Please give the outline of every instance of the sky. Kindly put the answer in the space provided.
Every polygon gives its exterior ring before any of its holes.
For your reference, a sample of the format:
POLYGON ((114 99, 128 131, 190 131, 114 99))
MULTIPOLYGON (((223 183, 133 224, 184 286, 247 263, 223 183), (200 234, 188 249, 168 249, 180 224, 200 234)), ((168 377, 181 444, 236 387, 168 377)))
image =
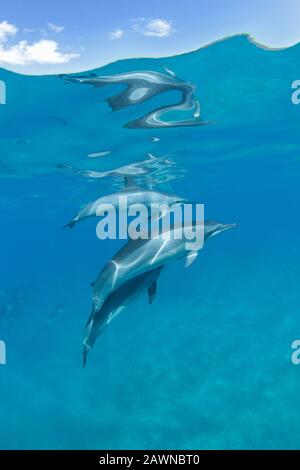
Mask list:
POLYGON ((122 58, 139 57, 159 57, 173 55, 199 48, 218 39, 240 33, 249 33, 258 42, 270 47, 288 47, 300 41, 300 0, 294 0, 136 0, 43 0, 0 0, 0 67, 26 74, 39 74, 83 71, 98 67, 122 58))

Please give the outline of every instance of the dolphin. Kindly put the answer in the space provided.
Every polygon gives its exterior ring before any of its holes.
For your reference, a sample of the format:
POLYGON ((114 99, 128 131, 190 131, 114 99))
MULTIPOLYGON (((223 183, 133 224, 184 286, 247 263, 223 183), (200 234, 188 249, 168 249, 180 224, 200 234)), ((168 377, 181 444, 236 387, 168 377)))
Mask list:
POLYGON ((195 89, 194 85, 178 78, 174 75, 167 74, 155 71, 130 71, 130 72, 105 76, 89 75, 74 76, 66 74, 62 74, 59 76, 67 82, 91 85, 97 87, 101 87, 105 85, 121 84, 126 86, 127 88, 117 95, 106 100, 113 111, 121 110, 129 106, 139 104, 164 92, 171 90, 175 90, 184 91, 188 88, 195 89))
POLYGON ((161 272, 162 267, 160 267, 142 274, 126 282, 111 294, 107 298, 98 314, 93 324, 93 327, 89 335, 84 344, 83 357, 83 367, 86 365, 87 355, 92 348, 97 338, 111 322, 114 319, 144 290, 147 290, 149 302, 151 305, 153 302, 156 294, 157 286, 157 280, 161 272))
POLYGON ((73 76, 65 74, 59 76, 67 82, 85 84, 100 87, 110 84, 118 84, 125 85, 127 88, 117 95, 111 97, 106 100, 113 111, 117 111, 133 105, 142 103, 164 92, 175 90, 181 92, 182 98, 178 104, 162 107, 152 112, 147 113, 144 117, 127 123, 124 127, 131 128, 179 127, 184 126, 208 124, 208 122, 200 120, 200 106, 198 101, 195 97, 195 85, 180 79, 172 72, 170 73, 169 69, 165 69, 168 74, 154 71, 135 71, 107 76, 98 76, 94 74, 86 76, 73 76), (172 121, 165 121, 161 120, 161 116, 167 112, 172 111, 186 111, 196 109, 196 115, 197 119, 193 119, 172 121))
POLYGON ((122 196, 127 198, 127 207, 128 207, 134 204, 142 204, 147 207, 149 207, 153 204, 168 204, 169 206, 186 201, 185 199, 179 196, 160 191, 155 191, 151 189, 141 187, 134 184, 130 178, 125 178, 126 185, 124 190, 98 198, 98 199, 88 204, 67 224, 62 228, 73 228, 79 222, 88 218, 98 216, 102 206, 103 207, 108 204, 113 205, 117 211, 120 209, 120 201, 122 201, 122 196))
MULTIPOLYGON (((173 227, 168 230, 167 237, 162 236, 145 239, 129 240, 104 267, 93 284, 93 309, 86 326, 86 335, 84 340, 84 344, 88 344, 90 335, 92 334, 93 326, 98 320, 98 314, 101 314, 101 308, 109 295, 126 282, 139 275, 159 267, 174 259, 178 259, 186 257, 186 267, 192 264, 197 257, 198 251, 193 250, 187 251, 187 235, 178 237, 178 230, 181 235, 182 225, 173 227)), ((197 222, 191 222, 188 227, 191 233, 195 233, 195 228, 202 223, 202 228, 204 232, 204 243, 210 238, 222 232, 237 226, 237 224, 224 224, 212 221, 207 221, 203 223, 197 222)))
POLYGON ((59 168, 65 168, 78 175, 90 178, 100 178, 116 176, 134 176, 143 175, 149 173, 149 170, 153 168, 159 168, 162 166, 169 166, 174 165, 174 162, 167 157, 168 156, 156 157, 152 154, 148 154, 148 158, 144 160, 138 161, 116 168, 112 170, 104 171, 87 170, 83 169, 76 169, 68 164, 58 163, 57 166, 59 168))

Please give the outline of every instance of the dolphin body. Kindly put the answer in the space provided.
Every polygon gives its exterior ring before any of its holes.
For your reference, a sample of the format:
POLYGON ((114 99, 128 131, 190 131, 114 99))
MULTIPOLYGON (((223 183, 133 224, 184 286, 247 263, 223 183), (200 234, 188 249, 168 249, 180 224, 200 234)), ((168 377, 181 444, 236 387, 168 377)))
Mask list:
POLYGON ((160 267, 142 274, 126 282, 108 296, 101 309, 98 313, 91 330, 89 336, 84 345, 83 356, 83 368, 86 364, 87 356, 99 335, 103 332, 110 323, 114 319, 143 291, 147 289, 149 302, 151 305, 156 295, 157 285, 157 280, 160 274, 162 267, 160 267))
POLYGON ((195 97, 195 86, 178 78, 173 72, 167 74, 154 71, 132 71, 132 72, 117 74, 109 76, 98 76, 94 74, 83 76, 59 75, 67 82, 86 84, 100 87, 110 84, 118 84, 125 85, 127 88, 117 95, 109 98, 106 100, 113 111, 120 110, 130 106, 142 103, 164 92, 175 90, 181 92, 182 96, 181 101, 174 105, 164 106, 136 120, 129 122, 124 126, 128 128, 152 128, 169 127, 196 126, 209 123, 200 119, 200 106, 198 101, 195 97), (167 112, 172 111, 187 111, 195 109, 194 119, 171 121, 162 121, 161 116, 167 112))
POLYGON ((100 213, 101 208, 108 204, 114 206, 116 210, 120 211, 120 201, 122 201, 122 197, 126 196, 127 208, 134 204, 142 204, 148 208, 153 204, 166 204, 170 206, 177 203, 181 203, 185 201, 182 197, 175 195, 159 191, 155 191, 147 188, 142 188, 130 183, 125 188, 125 190, 101 197, 94 201, 88 204, 67 224, 63 228, 67 227, 72 228, 79 222, 88 218, 98 216, 100 213))
MULTIPOLYGON (((183 228, 174 226, 169 232, 167 240, 161 236, 148 239, 129 240, 104 267, 93 284, 93 305, 92 312, 88 320, 86 327, 86 335, 84 341, 84 346, 89 348, 90 339, 93 335, 93 327, 98 321, 98 316, 101 315, 101 309, 108 296, 126 282, 135 277, 159 267, 174 259, 178 259, 186 257, 186 267, 192 264, 197 257, 199 251, 187 251, 186 245, 187 237, 176 238, 177 231, 183 228)), ((211 221, 201 223, 204 230, 204 243, 210 238, 226 230, 236 227, 238 224, 223 224, 211 221)), ((190 232, 194 233, 196 227, 199 223, 192 222, 189 227, 190 232)))
POLYGON ((109 177, 124 176, 122 177, 131 176, 137 176, 147 174, 154 168, 158 169, 165 166, 169 166, 174 165, 174 162, 165 156, 160 157, 156 157, 151 154, 148 154, 148 158, 144 160, 138 161, 116 168, 112 170, 104 171, 87 170, 83 169, 77 169, 67 164, 59 163, 57 165, 58 168, 64 168, 76 174, 84 177, 93 178, 100 178, 109 177))

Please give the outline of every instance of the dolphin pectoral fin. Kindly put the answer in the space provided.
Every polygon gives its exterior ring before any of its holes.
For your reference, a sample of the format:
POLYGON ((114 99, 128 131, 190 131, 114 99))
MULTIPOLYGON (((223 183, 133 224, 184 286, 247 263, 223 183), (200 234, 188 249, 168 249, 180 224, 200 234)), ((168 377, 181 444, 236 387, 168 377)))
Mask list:
POLYGON ((198 253, 197 251, 191 251, 187 253, 185 264, 185 268, 187 268, 192 265, 195 260, 197 259, 198 253))
POLYGON ((156 294, 157 288, 157 281, 155 280, 148 289, 148 293, 149 303, 152 304, 154 300, 156 294))
POLYGON ((107 321, 107 325, 109 325, 113 319, 114 319, 121 314, 121 313, 124 309, 125 307, 122 305, 116 309, 115 310, 111 312, 107 321))

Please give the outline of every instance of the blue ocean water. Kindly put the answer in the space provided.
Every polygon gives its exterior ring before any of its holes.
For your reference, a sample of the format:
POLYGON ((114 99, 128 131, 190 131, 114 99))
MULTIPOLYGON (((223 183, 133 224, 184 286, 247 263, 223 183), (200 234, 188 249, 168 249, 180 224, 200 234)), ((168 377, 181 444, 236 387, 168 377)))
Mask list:
POLYGON ((112 113, 105 100, 120 90, 115 85, 99 88, 66 83, 57 76, 28 77, 0 69, 0 79, 6 82, 8 104, 0 106, 0 262, 0 338, 7 344, 7 364, 0 367, 0 449, 279 449, 295 449, 300 447, 300 413, 299 408, 300 368, 291 363, 291 343, 300 337, 299 283, 300 271, 299 228, 300 108, 291 103, 291 83, 299 77, 300 45, 281 51, 266 50, 252 43, 247 36, 237 36, 184 55, 161 59, 131 59, 117 62, 92 72, 105 75, 141 70, 163 71, 165 65, 182 79, 196 85, 196 95, 201 105, 201 117, 211 123, 205 126, 163 129, 125 129, 123 124, 173 100, 172 92, 157 96, 148 102, 112 113), (82 205, 111 190, 111 181, 92 180, 58 171, 57 163, 102 171, 144 159, 148 152, 158 156, 169 155, 187 174, 171 182, 172 191, 205 204, 206 218, 226 223, 238 222, 241 226, 209 241, 195 263, 185 271, 182 262, 172 263, 160 277, 155 302, 149 306, 146 294, 138 299, 107 328, 90 354, 87 367, 82 371, 82 345, 83 329, 91 308, 91 282, 123 242, 97 240, 94 220, 85 221, 73 230, 60 230, 82 205), (86 154, 110 150, 110 155, 90 160, 86 154))

